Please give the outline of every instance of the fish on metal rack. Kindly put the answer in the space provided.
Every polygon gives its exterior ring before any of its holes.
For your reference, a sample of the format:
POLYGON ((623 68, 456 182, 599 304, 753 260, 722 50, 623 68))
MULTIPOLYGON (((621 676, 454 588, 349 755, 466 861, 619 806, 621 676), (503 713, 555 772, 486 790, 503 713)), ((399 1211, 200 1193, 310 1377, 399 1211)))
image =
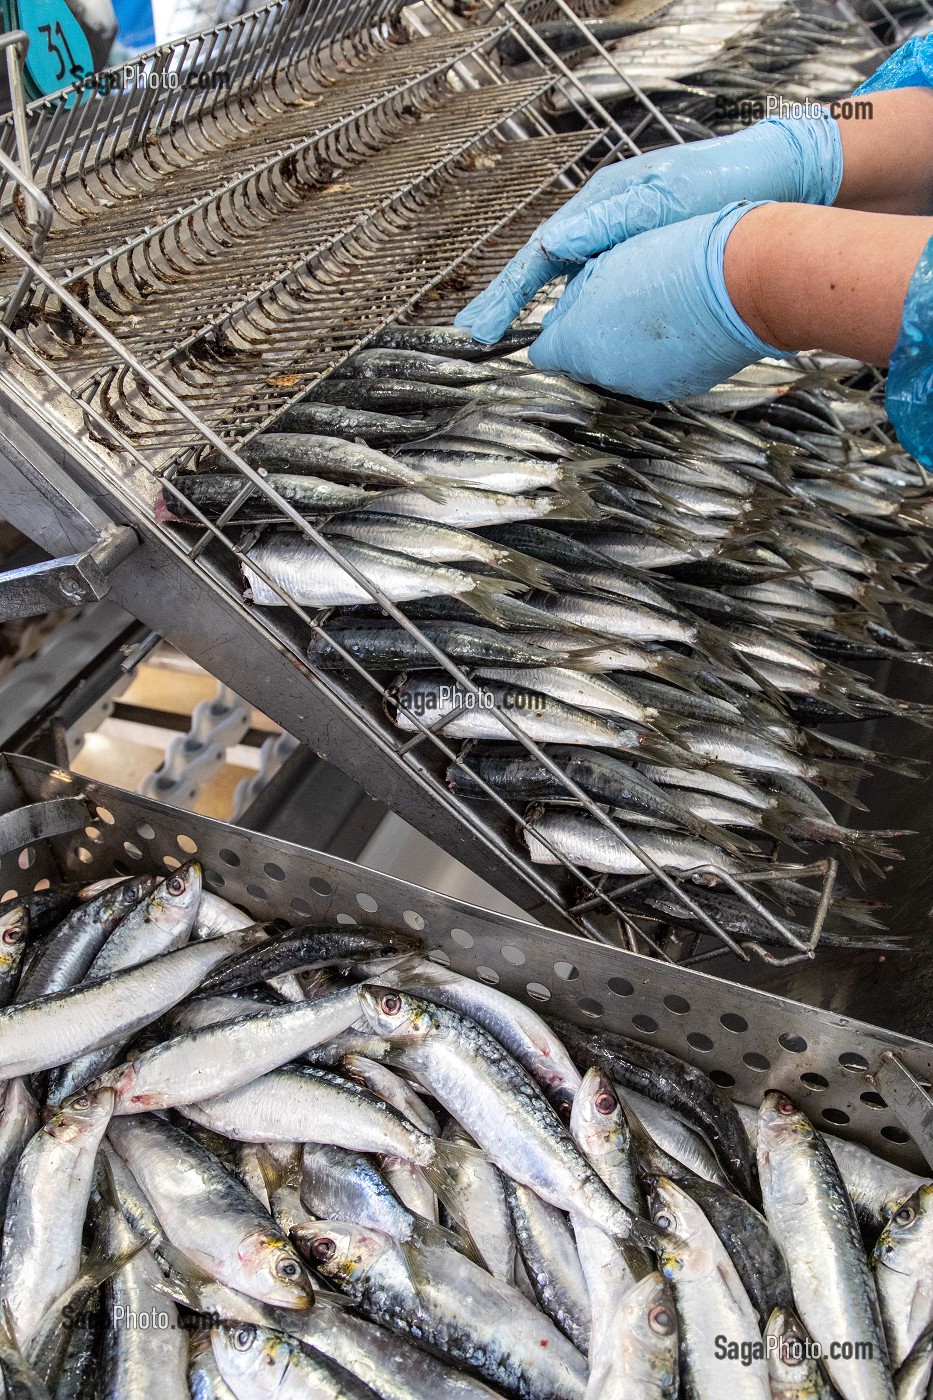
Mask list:
POLYGON ((496 681, 480 683, 477 695, 455 682, 421 675, 402 679, 386 694, 385 709, 390 719, 406 732, 420 732, 418 720, 451 738, 512 740, 512 734, 498 716, 507 713, 516 725, 536 741, 602 747, 664 760, 677 752, 663 739, 642 726, 622 724, 564 703, 546 694, 496 681))
POLYGON ((327 535, 351 539, 362 544, 393 551, 434 564, 463 563, 468 562, 490 567, 531 586, 547 588, 553 571, 539 561, 480 537, 469 531, 455 528, 449 525, 423 521, 409 517, 381 513, 377 515, 350 515, 334 522, 326 531, 327 535))
POLYGON ((427 420, 417 417, 373 413, 343 405, 334 405, 307 400, 290 406, 275 420, 273 431, 319 434, 326 436, 345 438, 352 441, 362 440, 372 447, 382 448, 396 446, 409 441, 428 426, 427 420))
MULTIPOLYGON (((250 549, 242 565, 247 596, 259 606, 282 606, 285 602, 278 589, 295 603, 308 607, 319 608, 371 602, 371 594, 323 549, 300 535, 280 534, 262 540, 250 549), (278 588, 271 587, 259 573, 260 568, 278 588)), ((495 597, 519 587, 508 580, 482 578, 448 566, 432 565, 395 553, 348 541, 334 546, 340 557, 347 560, 370 582, 394 602, 442 595, 469 596, 470 604, 480 610, 495 597)))
MULTIPOLYGON (((156 502, 154 519, 161 523, 197 523, 196 510, 207 520, 216 521, 251 485, 246 478, 234 473, 209 472, 174 477, 173 483, 181 498, 164 486, 156 502)), ((265 478, 266 484, 285 502, 309 518, 326 518, 338 513, 355 511, 367 505, 378 493, 364 487, 348 486, 303 474, 268 473, 265 478)), ((235 526, 287 523, 288 518, 275 501, 254 488, 231 515, 229 523, 235 526)))
MULTIPOLYGON (((375 670, 406 671, 437 668, 438 662, 413 633, 393 623, 382 625, 348 617, 328 618, 326 630, 316 633, 308 647, 308 656, 313 665, 325 670, 352 669, 342 653, 346 652, 362 664, 375 670)), ((564 650, 555 652, 530 642, 522 632, 504 632, 469 623, 451 623, 418 621, 417 630, 451 660, 461 665, 472 665, 484 662, 513 666, 537 666, 572 657, 572 646, 562 643, 564 650)))
MULTIPOLYGON (((239 449, 239 453, 250 466, 267 472, 284 473, 314 473, 356 487, 367 486, 385 488, 416 485, 424 481, 425 474, 365 444, 343 438, 296 432, 267 432, 254 437, 239 449)), ((212 463, 209 458, 204 465, 209 469, 212 463)), ((221 460, 220 466, 223 470, 227 464, 221 460)))

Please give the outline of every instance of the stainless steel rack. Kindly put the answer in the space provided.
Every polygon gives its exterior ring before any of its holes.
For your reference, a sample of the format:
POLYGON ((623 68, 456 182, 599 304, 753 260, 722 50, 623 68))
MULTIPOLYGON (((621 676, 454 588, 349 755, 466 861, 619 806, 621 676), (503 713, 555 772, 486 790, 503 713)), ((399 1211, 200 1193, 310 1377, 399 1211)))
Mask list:
MULTIPOLYGON (((554 873, 532 865, 515 845, 523 815, 498 798, 479 809, 451 796, 442 779, 458 750, 427 726, 407 740, 383 716, 384 682, 353 661, 347 677, 317 673, 306 661, 308 639, 327 625, 277 591, 286 607, 264 612, 244 603, 238 567, 246 546, 224 517, 198 532, 155 523, 153 504, 191 454, 212 447, 293 526, 337 558, 331 545, 279 497, 241 455, 242 444, 388 322, 430 313, 438 298, 466 297, 592 169, 638 141, 596 102, 576 101, 573 130, 556 129, 541 102, 555 82, 574 82, 572 71, 535 34, 518 7, 506 2, 483 29, 465 27, 430 0, 433 33, 412 36, 388 5, 340 7, 339 23, 324 6, 277 0, 260 12, 147 57, 143 72, 195 80, 159 102, 137 88, 68 93, 12 114, 0 136, 0 287, 6 299, 0 365, 0 475, 5 487, 3 513, 54 554, 92 549, 113 525, 132 528, 139 543, 106 579, 115 600, 468 865, 540 918, 643 949, 622 912, 589 875, 565 861, 554 873), (510 83, 497 66, 496 46, 507 33, 529 48, 524 80, 510 83), (572 913, 582 889, 620 923, 572 913), (222 63, 229 63, 225 89, 196 85, 222 63)), ((617 832, 610 817, 565 779, 568 795, 617 832)), ((476 687, 426 640, 422 643, 462 686, 476 687)), ((644 120, 665 121, 650 100, 632 89, 644 120)), ((373 600, 411 631, 416 628, 370 585, 373 600)), ((525 747, 549 762, 505 713, 502 722, 525 747)), ((786 934, 795 955, 808 956, 812 945, 786 934)))

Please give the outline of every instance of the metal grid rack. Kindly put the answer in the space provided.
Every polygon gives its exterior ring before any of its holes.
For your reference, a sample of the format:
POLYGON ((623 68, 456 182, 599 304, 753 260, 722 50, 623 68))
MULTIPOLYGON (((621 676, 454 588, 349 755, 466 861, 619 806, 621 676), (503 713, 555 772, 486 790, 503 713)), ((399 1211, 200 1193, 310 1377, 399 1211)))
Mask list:
POLYGON ((430 956, 461 973, 485 981, 555 1017, 654 1043, 707 1071, 737 1102, 757 1106, 765 1088, 782 1088, 826 1130, 857 1140, 881 1155, 916 1170, 933 1159, 933 1136, 923 1112, 933 1105, 925 1090, 933 1073, 933 1045, 750 988, 738 987, 695 970, 647 962, 643 957, 489 912, 332 856, 205 818, 22 757, 0 756, 0 898, 63 880, 87 881, 149 869, 174 868, 194 856, 202 863, 206 888, 243 907, 258 921, 337 923, 412 930, 422 937, 430 956))
MULTIPOLYGON (((424 309, 455 283, 463 300, 597 164, 638 143, 599 103, 579 99, 574 130, 557 130, 540 103, 554 83, 574 76, 509 2, 484 29, 467 29, 429 0, 438 33, 405 38, 386 5, 342 8, 339 35, 323 4, 306 13, 294 0, 277 0, 263 11, 150 56, 150 73, 205 73, 230 52, 233 78, 225 93, 193 87, 159 106, 136 92, 65 95, 10 117, 0 149, 8 177, 0 191, 0 233, 6 301, 0 398, 10 417, 0 440, 0 474, 7 488, 5 513, 53 553, 90 548, 112 524, 131 525, 140 543, 108 576, 116 600, 137 616, 536 916, 604 938, 635 937, 624 919, 608 933, 597 916, 572 913, 582 889, 611 914, 615 906, 589 875, 565 861, 554 873, 531 865, 513 839, 522 814, 497 797, 481 811, 450 795, 442 776, 458 750, 427 726, 408 740, 383 717, 385 682, 353 661, 348 679, 314 672, 305 658, 309 638, 327 625, 277 592, 287 607, 265 612, 244 604, 238 566, 246 546, 225 524, 235 506, 200 533, 154 523, 153 502, 191 454, 211 447, 292 525, 339 560, 331 544, 279 497, 239 454, 244 442, 383 326, 424 309), (495 45, 507 34, 529 46, 526 80, 510 84, 496 66, 495 45), (259 57, 246 60, 248 33, 259 57)), ((415 633, 415 626, 348 565, 344 567, 389 615, 415 633)), ((568 793, 630 844, 609 817, 564 778, 568 793)), ((423 645, 462 687, 475 691, 472 681, 423 638, 423 645)), ((633 89, 643 120, 668 124, 653 103, 633 89)), ((550 763, 505 713, 502 722, 525 747, 550 763)))

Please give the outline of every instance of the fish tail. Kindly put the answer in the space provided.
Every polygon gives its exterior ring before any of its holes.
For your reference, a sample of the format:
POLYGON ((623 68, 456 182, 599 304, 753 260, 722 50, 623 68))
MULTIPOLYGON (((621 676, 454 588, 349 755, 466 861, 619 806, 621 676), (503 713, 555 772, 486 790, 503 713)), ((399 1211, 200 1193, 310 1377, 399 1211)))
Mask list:
POLYGON ((471 575, 474 585, 472 589, 462 595, 462 600, 476 611, 481 617, 497 626, 508 627, 511 620, 506 609, 502 605, 507 602, 509 594, 525 590, 526 585, 499 578, 495 578, 479 575, 471 575))
POLYGON ((548 591, 553 591, 554 586, 564 583, 567 577, 565 571, 545 563, 519 551, 510 549, 501 549, 499 553, 499 566, 510 574, 516 580, 533 588, 548 591))
POLYGON ((854 789, 867 775, 867 769, 851 764, 841 763, 834 760, 820 760, 810 764, 807 776, 808 780, 832 795, 845 801, 858 810, 867 811, 867 807, 856 798, 854 789))
POLYGON ((573 483, 563 483, 556 493, 556 497, 561 502, 560 506, 548 515, 548 520, 598 520, 601 515, 601 508, 592 500, 589 487, 573 483))

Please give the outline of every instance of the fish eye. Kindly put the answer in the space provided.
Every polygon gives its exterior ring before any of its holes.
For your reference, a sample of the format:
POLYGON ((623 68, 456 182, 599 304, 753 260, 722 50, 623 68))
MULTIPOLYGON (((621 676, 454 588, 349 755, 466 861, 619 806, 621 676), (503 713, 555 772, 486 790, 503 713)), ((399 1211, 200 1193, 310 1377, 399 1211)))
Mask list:
POLYGON ((402 1007, 401 998, 395 993, 386 993, 380 1000, 380 1008, 384 1014, 391 1016, 397 1015, 400 1011, 402 1007))
POLYGON ((286 1258, 279 1261, 277 1268, 277 1273, 282 1277, 290 1279, 297 1277, 300 1271, 298 1264, 293 1260, 286 1258))
POLYGON ((245 1351, 249 1350, 253 1343, 255 1334, 255 1329, 247 1325, 236 1330, 231 1337, 232 1343, 235 1349, 241 1351, 245 1351))
POLYGON ((665 1305, 657 1305, 651 1309, 648 1315, 649 1327, 661 1336, 670 1336, 675 1330, 675 1320, 671 1309, 665 1305))
POLYGON ((83 1093, 72 1100, 70 1107, 80 1109, 91 1107, 91 1098, 87 1093, 83 1093))
POLYGON ((166 888, 167 892, 173 896, 179 896, 186 890, 186 883, 184 878, 177 874, 167 881, 166 888))
POLYGON ((781 1361, 786 1365, 794 1367, 803 1363, 806 1358, 802 1341, 798 1335, 789 1332, 780 1341, 780 1353, 781 1361))
POLYGON ((784 1096, 778 1098, 776 1107, 778 1112, 786 1116, 795 1113, 795 1108, 791 1100, 784 1096))
POLYGON ((3 943, 9 945, 15 945, 21 941, 23 936, 21 928, 11 927, 3 931, 2 939, 3 943))
POLYGON ((912 1224, 916 1218, 916 1212, 913 1207, 906 1205, 899 1209, 893 1218, 894 1222, 899 1225, 906 1226, 912 1224))
POLYGON ((607 1090, 602 1090, 596 1097, 594 1101, 594 1106, 601 1115, 609 1115, 613 1113, 617 1106, 617 1101, 614 1095, 607 1090))
POLYGON ((334 1258, 337 1251, 336 1241, 328 1237, 320 1237, 314 1241, 311 1247, 311 1254, 319 1262, 327 1262, 334 1258))
POLYGON ((663 1209, 654 1214, 654 1222, 662 1231, 673 1231, 675 1227, 675 1221, 673 1215, 668 1211, 663 1209))

